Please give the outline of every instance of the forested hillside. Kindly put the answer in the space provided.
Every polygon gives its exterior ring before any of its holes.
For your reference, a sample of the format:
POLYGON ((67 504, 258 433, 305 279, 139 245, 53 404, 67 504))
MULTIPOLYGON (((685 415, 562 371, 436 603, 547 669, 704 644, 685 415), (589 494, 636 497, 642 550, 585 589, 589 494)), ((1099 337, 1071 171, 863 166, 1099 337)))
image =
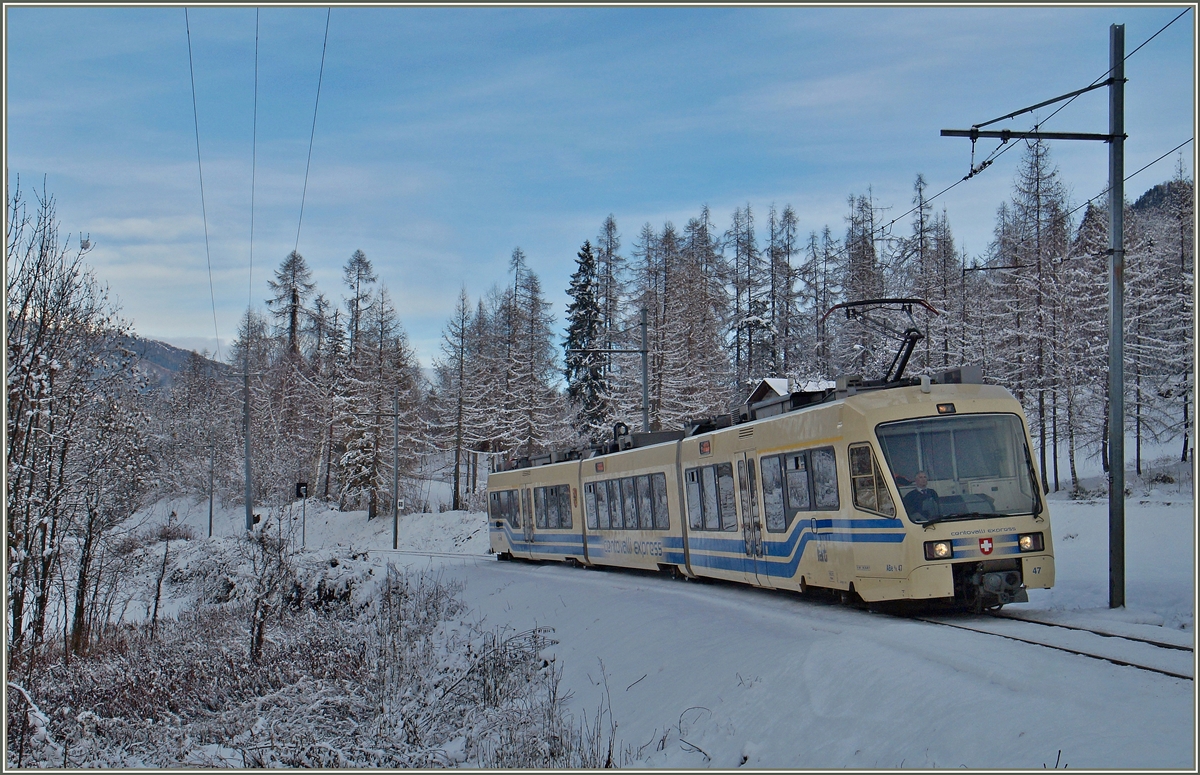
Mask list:
MULTIPOLYGON (((850 195, 842 224, 810 224, 789 205, 739 206, 722 228, 706 205, 684 224, 647 224, 624 236, 612 215, 580 242, 561 336, 543 286, 520 248, 513 249, 508 280, 473 298, 466 287, 448 314, 432 385, 425 380, 385 283, 363 251, 348 249, 341 288, 316 288, 306 259, 296 251, 283 258, 266 287, 266 314, 247 310, 224 365, 194 354, 161 389, 149 389, 126 325, 85 259, 91 244, 66 245, 49 195, 27 203, 18 185, 8 195, 7 285, 7 488, 9 660, 63 634, 68 650, 82 652, 114 615, 108 595, 139 539, 120 528, 139 507, 163 494, 207 496, 211 485, 220 503, 243 503, 244 417, 252 447, 252 500, 267 508, 290 501, 295 481, 309 482, 309 495, 373 514, 390 512, 394 499, 422 508, 415 479, 432 460, 451 461, 454 507, 477 507, 491 458, 526 456, 609 438, 615 421, 639 427, 642 396, 641 355, 595 351, 639 350, 645 310, 650 429, 680 428, 689 419, 731 411, 763 376, 789 377, 801 383, 848 373, 881 376, 898 345, 860 322, 825 313, 838 302, 878 297, 923 297, 939 312, 916 315, 924 335, 907 373, 933 372, 963 363, 981 364, 985 379, 1009 387, 1025 405, 1044 481, 1054 490, 1078 487, 1077 463, 1106 455, 1108 221, 1105 197, 1072 202, 1045 143, 1027 146, 1008 201, 998 205, 992 244, 974 257, 957 248, 946 211, 935 209, 922 176, 914 180, 911 212, 890 222, 871 193, 850 195)), ((1145 444, 1173 444, 1187 458, 1193 388, 1193 182, 1180 171, 1126 208, 1126 396, 1132 463, 1140 470, 1145 444)))

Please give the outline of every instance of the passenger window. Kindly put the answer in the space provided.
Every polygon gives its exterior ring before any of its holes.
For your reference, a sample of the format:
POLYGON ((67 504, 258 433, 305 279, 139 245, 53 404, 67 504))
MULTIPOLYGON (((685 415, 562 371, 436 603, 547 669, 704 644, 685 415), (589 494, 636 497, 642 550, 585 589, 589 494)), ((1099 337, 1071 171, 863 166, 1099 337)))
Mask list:
POLYGON ((625 525, 623 513, 620 480, 608 480, 609 499, 611 514, 611 529, 617 530, 623 529, 625 525))
POLYGON ((737 530, 736 507, 732 463, 721 463, 716 466, 717 472, 718 487, 720 491, 720 508, 721 520, 720 527, 713 528, 731 531, 737 530))
POLYGON ((534 504, 536 519, 536 527, 544 529, 548 528, 548 517, 546 501, 546 488, 540 487, 534 489, 534 504))
POLYGON ((697 530, 703 529, 702 516, 700 476, 700 469, 691 469, 686 472, 686 480, 688 519, 689 528, 697 530))
POLYGON ((625 519, 624 525, 625 529, 638 529, 638 524, 636 494, 636 487, 634 478, 627 477, 620 480, 625 519))
POLYGON ((816 508, 820 510, 834 510, 839 508, 839 500, 834 450, 828 447, 810 451, 811 456, 816 508))
POLYGON ((664 530, 669 529, 669 517, 665 474, 658 473, 651 476, 653 499, 654 528, 664 530))
POLYGON ((594 483, 598 515, 598 528, 604 530, 610 529, 611 525, 607 482, 601 481, 594 483))
POLYGON ((563 484, 556 487, 556 492, 558 504, 558 519, 557 526, 561 529, 568 529, 572 527, 572 518, 570 492, 570 485, 563 484))
POLYGON ((648 530, 653 529, 653 511, 652 507, 650 477, 649 475, 641 475, 636 478, 638 503, 639 521, 639 527, 643 530, 648 530))
POLYGON ((810 481, 807 452, 790 453, 784 457, 786 473, 786 508, 789 514, 794 511, 811 509, 810 486, 810 481))
POLYGON ((489 514, 492 519, 499 519, 504 518, 500 508, 498 492, 491 492, 489 498, 489 514))
POLYGON ((720 527, 715 466, 706 466, 701 469, 703 492, 703 497, 702 501, 704 522, 702 528, 708 530, 716 530, 720 527))
MULTIPOLYGON (((520 492, 520 519, 515 519, 514 526, 521 527, 521 519, 525 519, 527 524, 533 519, 530 498, 530 493, 528 489, 522 489, 520 492)), ((512 508, 514 515, 516 515, 517 507, 515 494, 510 496, 513 500, 512 508)))
POLYGON ((584 499, 586 524, 589 529, 598 529, 598 515, 596 502, 595 483, 589 483, 585 485, 585 495, 584 499))
POLYGON ((781 532, 786 530, 790 521, 785 513, 783 496, 782 471, 781 458, 777 456, 761 458, 760 464, 763 486, 763 504, 767 530, 773 532, 781 532))

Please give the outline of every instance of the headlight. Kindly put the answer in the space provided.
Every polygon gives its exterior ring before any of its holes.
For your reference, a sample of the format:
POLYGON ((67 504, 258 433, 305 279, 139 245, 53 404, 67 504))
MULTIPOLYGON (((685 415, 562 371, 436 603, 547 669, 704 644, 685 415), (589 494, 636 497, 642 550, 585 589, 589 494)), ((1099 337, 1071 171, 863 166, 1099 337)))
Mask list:
POLYGON ((1038 533, 1022 534, 1018 536, 1018 544, 1020 552, 1031 552, 1042 551, 1044 547, 1043 533, 1037 532, 1038 533))
POLYGON ((938 560, 951 559, 954 555, 951 541, 931 541, 924 543, 924 555, 926 560, 938 560))

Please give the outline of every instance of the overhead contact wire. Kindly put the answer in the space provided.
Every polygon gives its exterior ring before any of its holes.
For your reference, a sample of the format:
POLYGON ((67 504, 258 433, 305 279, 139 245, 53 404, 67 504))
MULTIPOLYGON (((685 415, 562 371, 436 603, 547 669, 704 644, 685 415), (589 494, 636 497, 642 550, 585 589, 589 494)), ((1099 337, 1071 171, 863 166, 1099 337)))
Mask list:
POLYGON ((314 108, 314 115, 310 137, 310 142, 304 182, 302 193, 302 199, 294 251, 298 251, 298 247, 303 216, 307 185, 311 164, 311 160, 319 100, 323 78, 323 70, 327 45, 331 8, 327 8, 327 16, 318 83, 314 108))
POLYGON ((190 35, 190 23, 187 6, 185 9, 185 27, 188 46, 190 79, 193 105, 195 134, 202 209, 202 217, 204 228, 207 267, 213 316, 214 330, 214 336, 216 343, 217 359, 221 360, 220 347, 220 342, 215 305, 215 292, 213 282, 211 264, 211 257, 207 221, 198 124, 198 112, 195 83, 192 49, 190 35))

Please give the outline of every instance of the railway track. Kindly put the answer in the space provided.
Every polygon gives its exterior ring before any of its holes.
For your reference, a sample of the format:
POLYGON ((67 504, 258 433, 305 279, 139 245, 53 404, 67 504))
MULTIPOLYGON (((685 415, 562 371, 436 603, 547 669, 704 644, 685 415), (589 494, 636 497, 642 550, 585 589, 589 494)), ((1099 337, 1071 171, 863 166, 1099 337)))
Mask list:
MULTIPOLYGON (((906 617, 917 621, 990 635, 1186 680, 1194 680, 1194 648, 1190 645, 1134 636, 1069 624, 1028 618, 1005 612, 972 616, 920 616, 906 617)), ((493 556, 467 553, 380 549, 371 549, 372 552, 401 555, 461 559, 492 560, 493 556)))
POLYGON ((1194 681, 1194 650, 1192 646, 1126 635, 1078 626, 1043 621, 1005 614, 959 617, 913 617, 918 621, 991 635, 1182 679, 1194 681))

